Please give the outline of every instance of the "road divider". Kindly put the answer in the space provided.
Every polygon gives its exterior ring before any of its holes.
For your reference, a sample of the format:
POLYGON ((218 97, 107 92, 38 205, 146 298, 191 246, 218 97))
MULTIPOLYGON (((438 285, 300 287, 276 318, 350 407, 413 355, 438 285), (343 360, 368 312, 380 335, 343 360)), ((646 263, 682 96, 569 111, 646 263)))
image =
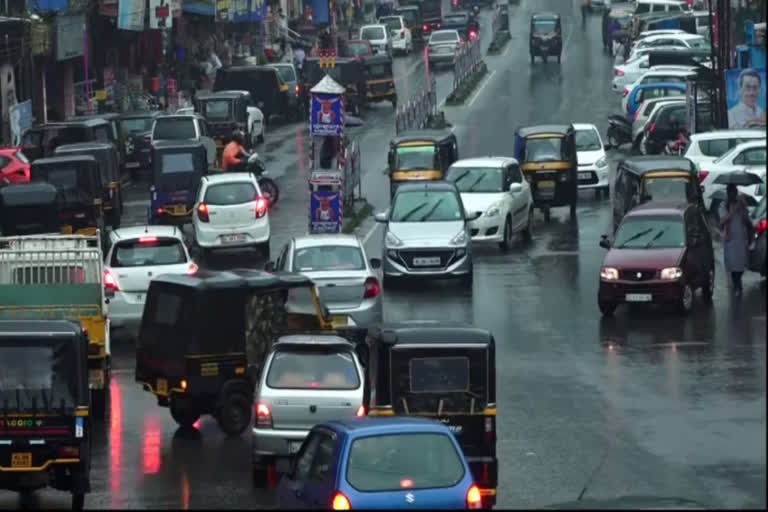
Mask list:
POLYGON ((364 198, 360 198, 355 200, 351 206, 346 208, 342 226, 342 232, 348 234, 354 233, 357 228, 362 225, 365 220, 370 217, 374 210, 373 206, 364 198))
POLYGON ((437 91, 435 78, 432 76, 429 84, 421 89, 407 102, 399 106, 395 115, 396 127, 396 133, 399 134, 404 131, 422 129, 427 126, 431 118, 437 114, 437 91))
POLYGON ((487 72, 487 67, 483 59, 480 39, 476 39, 459 49, 454 60, 454 74, 453 89, 446 99, 446 105, 452 105, 463 104, 472 93, 483 78, 487 72))
POLYGON ((511 38, 507 16, 507 12, 496 11, 493 19, 491 25, 492 40, 487 51, 487 55, 497 55, 501 53, 507 43, 511 38), (502 22, 506 20, 506 24, 502 22))

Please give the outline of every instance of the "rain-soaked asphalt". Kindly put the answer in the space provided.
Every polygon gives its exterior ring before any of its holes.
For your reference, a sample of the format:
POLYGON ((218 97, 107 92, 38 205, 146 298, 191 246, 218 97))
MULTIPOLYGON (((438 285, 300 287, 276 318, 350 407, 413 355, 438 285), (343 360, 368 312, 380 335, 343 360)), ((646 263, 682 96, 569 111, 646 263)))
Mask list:
MULTIPOLYGON (((688 318, 649 309, 620 310, 614 319, 602 321, 595 302, 602 251, 597 244, 609 221, 609 200, 596 201, 590 192, 580 197, 577 222, 569 221, 567 211, 553 210, 553 221, 547 224, 537 212, 533 244, 516 246, 506 255, 491 247, 476 249, 473 291, 450 283, 437 283, 412 291, 384 291, 386 320, 414 319, 463 320, 493 331, 497 342, 498 454, 500 465, 499 507, 534 507, 583 499, 607 500, 629 495, 690 499, 708 507, 766 508, 766 289, 755 274, 745 276, 745 295, 738 301, 729 296, 722 265, 722 250, 717 245, 718 279, 713 307, 698 303, 688 318)), ((202 419, 198 439, 177 438, 171 416, 133 381, 133 343, 129 335, 114 340, 111 419, 98 431, 91 475, 93 488, 85 503, 91 508, 261 508, 273 505, 273 495, 252 485, 248 435, 227 441, 210 418, 202 419)), ((617 108, 618 100, 610 91, 611 61, 602 53, 598 16, 582 29, 577 0, 524 0, 511 10, 512 40, 503 56, 487 57, 490 74, 467 106, 446 108, 446 115, 455 125, 462 157, 511 153, 512 130, 519 125, 555 122, 593 122, 604 134, 606 117, 617 108), (562 63, 528 65, 527 24, 533 7, 562 14, 565 48, 562 63)), ((273 256, 290 236, 306 232, 306 129, 295 125, 273 128, 263 151, 281 188, 281 200, 271 215, 273 256)), ((363 194, 381 210, 387 206, 385 143, 394 133, 391 106, 384 103, 364 115, 366 126, 360 130, 364 167, 363 194)), ((424 75, 417 57, 396 58, 397 87, 402 99, 415 91, 424 75)), ((370 256, 380 256, 382 231, 369 222, 362 229, 370 256)), ((259 265, 252 254, 236 254, 217 257, 215 267, 259 265)), ((46 491, 39 493, 36 505, 46 508, 67 508, 67 495, 46 491)), ((140 222, 145 206, 143 193, 135 192, 126 221, 140 222)), ((451 90, 451 72, 438 73, 439 100, 451 90)), ((0 508, 14 508, 16 496, 0 493, 0 508)))

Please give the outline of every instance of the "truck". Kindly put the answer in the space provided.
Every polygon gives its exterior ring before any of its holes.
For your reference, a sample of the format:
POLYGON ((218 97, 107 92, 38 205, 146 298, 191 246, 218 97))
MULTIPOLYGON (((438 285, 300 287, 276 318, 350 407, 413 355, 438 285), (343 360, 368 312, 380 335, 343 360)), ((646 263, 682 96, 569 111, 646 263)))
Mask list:
POLYGON ((77 321, 88 336, 88 371, 92 413, 97 417, 104 418, 107 410, 107 396, 110 378, 110 327, 107 313, 108 304, 103 285, 103 255, 100 232, 93 235, 74 235, 42 234, 0 237, 0 320, 39 320, 60 319, 77 321))

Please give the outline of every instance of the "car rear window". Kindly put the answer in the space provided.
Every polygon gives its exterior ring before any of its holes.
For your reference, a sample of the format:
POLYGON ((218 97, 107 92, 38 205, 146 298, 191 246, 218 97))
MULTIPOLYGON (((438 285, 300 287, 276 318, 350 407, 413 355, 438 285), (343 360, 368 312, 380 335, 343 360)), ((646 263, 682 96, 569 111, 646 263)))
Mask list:
POLYGON ((280 350, 276 352, 270 365, 267 380, 268 387, 276 389, 356 390, 360 385, 360 378, 351 352, 345 351, 329 352, 280 350))
POLYGON ((124 132, 135 134, 136 133, 141 133, 149 131, 152 129, 153 118, 149 117, 145 118, 130 118, 121 120, 121 125, 124 132))
POLYGON ((182 242, 175 238, 160 238, 149 236, 145 238, 117 242, 113 251, 110 266, 114 268, 167 265, 181 264, 186 263, 187 259, 182 242))
POLYGON ((401 23, 399 17, 384 17, 379 20, 380 23, 385 25, 388 29, 393 30, 397 30, 401 28, 401 23))
POLYGON ((193 117, 180 119, 157 119, 155 125, 152 138, 155 140, 165 140, 194 139, 197 137, 193 117))
POLYGON ((731 138, 725 138, 723 139, 716 139, 699 141, 699 147, 702 154, 711 157, 719 157, 732 148, 741 142, 739 139, 731 138))
POLYGON ((385 33, 383 27, 367 27, 362 29, 361 34, 361 39, 370 40, 379 40, 385 38, 385 33))
POLYGON ((459 35, 455 32, 441 32, 435 33, 430 37, 430 43, 454 42, 459 40, 459 35))
POLYGON ((410 360, 410 382, 411 392, 416 393, 449 392, 461 392, 469 390, 470 365, 467 357, 434 357, 432 358, 414 358, 410 360))
POLYGON ((353 441, 350 448, 346 476, 347 482, 358 491, 367 492, 396 491, 452 487, 458 484, 464 477, 464 468, 461 457, 450 438, 446 434, 434 433, 410 433, 406 434, 389 434, 360 438, 353 441))
POLYGON ((297 82, 296 76, 294 70, 291 66, 277 66, 276 68, 282 80, 287 83, 297 82))
POLYGON ((324 271, 349 270, 365 270, 365 263, 362 252, 358 247, 352 246, 320 246, 297 249, 295 254, 293 267, 295 272, 324 271))
POLYGON ((217 205, 221 206, 241 204, 246 203, 253 202, 257 194, 255 186, 250 182, 234 182, 230 183, 224 183, 211 185, 206 190, 204 202, 209 205, 217 205))
POLYGON ((162 155, 162 173, 165 174, 189 172, 193 171, 195 169, 192 153, 170 153, 162 155))

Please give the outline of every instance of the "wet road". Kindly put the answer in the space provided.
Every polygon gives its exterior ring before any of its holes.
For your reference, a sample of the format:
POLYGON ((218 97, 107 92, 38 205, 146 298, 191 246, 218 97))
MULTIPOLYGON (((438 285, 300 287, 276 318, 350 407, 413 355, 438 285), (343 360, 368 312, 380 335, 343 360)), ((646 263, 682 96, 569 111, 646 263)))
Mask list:
MULTIPOLYGON (((722 251, 717 247, 718 279, 714 303, 710 308, 698 301, 694 313, 686 318, 649 309, 620 310, 614 319, 602 321, 595 302, 602 251, 597 244, 609 221, 609 202, 583 193, 575 222, 568 220, 567 209, 555 209, 550 224, 537 212, 532 245, 517 244, 505 255, 493 247, 476 249, 474 290, 439 282, 414 291, 385 291, 385 317, 389 320, 416 318, 468 321, 494 332, 497 344, 500 483, 500 507, 533 507, 575 500, 583 491, 585 499, 611 499, 627 494, 685 498, 713 507, 766 507, 766 417, 765 288, 753 274, 745 276, 745 294, 738 302, 729 296, 722 267, 722 251)), ((577 0, 525 0, 512 8, 511 41, 504 55, 487 58, 490 73, 466 106, 444 109, 456 128, 462 157, 511 153, 513 129, 519 125, 553 122, 593 122, 604 134, 606 117, 617 108, 618 100, 610 91, 611 63, 602 53, 598 16, 582 31, 577 0), (533 5, 562 14, 565 46, 562 63, 528 64, 527 23, 533 5)), ((273 496, 252 486, 249 465, 249 438, 226 440, 209 417, 201 421, 199 439, 174 439, 176 428, 168 413, 133 382, 132 341, 126 336, 113 344, 112 416, 97 438, 88 507, 133 508, 254 508, 271 506, 273 496)), ((288 237, 306 232, 306 129, 287 125, 269 132, 265 153, 281 188, 281 202, 271 214, 274 256, 288 237)), ((383 103, 365 116, 367 124, 360 132, 364 163, 363 194, 381 210, 388 205, 385 144, 394 132, 391 107, 383 103)), ((415 56, 396 60, 400 98, 415 90, 424 72, 415 56)), ((382 232, 369 222, 361 228, 370 257, 380 255, 382 232)), ((48 508, 67 508, 67 498, 47 490, 39 494, 37 505, 48 508)), ((214 266, 259 264, 248 254, 235 254, 218 257, 214 266)), ((450 89, 451 72, 438 74, 439 100, 450 89)), ((127 216, 137 222, 143 217, 140 192, 127 216)), ((0 508, 14 507, 16 496, 1 494, 0 508)))

